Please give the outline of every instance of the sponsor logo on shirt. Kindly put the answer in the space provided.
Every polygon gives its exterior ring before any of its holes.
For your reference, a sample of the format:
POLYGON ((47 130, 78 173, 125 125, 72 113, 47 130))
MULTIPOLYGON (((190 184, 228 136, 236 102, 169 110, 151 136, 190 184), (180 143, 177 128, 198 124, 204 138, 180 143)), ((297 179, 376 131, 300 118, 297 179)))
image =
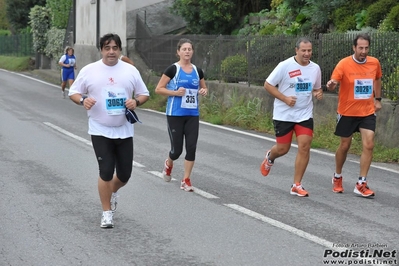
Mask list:
POLYGON ((118 96, 114 93, 115 92, 110 91, 108 91, 108 97, 114 98, 118 96))
POLYGON ((301 72, 301 70, 299 69, 297 70, 296 70, 289 72, 289 74, 290 78, 291 78, 302 75, 301 72))

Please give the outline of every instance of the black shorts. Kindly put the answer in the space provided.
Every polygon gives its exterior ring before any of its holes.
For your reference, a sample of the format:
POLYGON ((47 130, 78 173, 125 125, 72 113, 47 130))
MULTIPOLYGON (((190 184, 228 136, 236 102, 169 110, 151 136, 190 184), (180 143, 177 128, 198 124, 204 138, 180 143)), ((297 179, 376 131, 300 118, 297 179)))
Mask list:
POLYGON ((364 117, 343 116, 339 114, 337 116, 337 122, 336 129, 334 133, 336 135, 342 137, 348 137, 352 136, 353 133, 358 132, 360 128, 371 130, 375 132, 376 124, 376 115, 374 114, 364 117))
POLYGON ((92 135, 91 138, 96 157, 99 167, 99 175, 102 180, 107 181, 113 180, 112 179, 116 168, 116 174, 119 180, 124 183, 128 182, 131 175, 133 164, 133 139, 132 137, 124 139, 111 139, 101 136, 96 136, 92 135))
POLYGON ((276 138, 276 142, 279 143, 289 143, 293 140, 292 139, 293 132, 295 132, 296 136, 303 135, 308 135, 312 137, 313 137, 313 130, 314 124, 313 117, 309 119, 298 123, 294 122, 290 122, 275 120, 273 120, 274 127, 276 138))

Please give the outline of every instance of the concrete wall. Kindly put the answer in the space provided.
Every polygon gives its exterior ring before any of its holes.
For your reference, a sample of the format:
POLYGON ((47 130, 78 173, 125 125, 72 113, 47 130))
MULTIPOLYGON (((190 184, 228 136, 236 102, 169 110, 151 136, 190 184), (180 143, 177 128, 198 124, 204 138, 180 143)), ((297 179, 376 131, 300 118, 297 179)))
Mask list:
POLYGON ((75 45, 86 46, 96 46, 96 37, 97 15, 97 0, 93 1, 76 1, 76 36, 75 45))
POLYGON ((85 1, 77 1, 76 12, 76 38, 74 46, 75 54, 77 58, 78 71, 84 66, 101 58, 101 54, 97 48, 99 39, 102 36, 107 33, 116 33, 121 37, 122 43, 122 50, 127 51, 126 18, 126 6, 127 2, 135 2, 137 1, 117 0, 119 1, 97 0, 89 0, 85 1), (100 4, 99 19, 97 20, 97 5, 100 4), (97 36, 97 21, 99 22, 99 36, 97 36))
MULTIPOLYGON (((76 1, 76 38, 74 46, 78 69, 79 70, 84 66, 92 62, 100 59, 101 55, 97 48, 98 44, 98 38, 109 32, 118 34, 121 37, 123 54, 127 55, 135 61, 139 60, 136 55, 134 45, 136 34, 136 17, 138 15, 145 19, 153 35, 159 35, 179 29, 186 25, 183 19, 175 15, 171 14, 169 8, 173 4, 173 0, 148 0, 144 1, 130 0, 88 0, 84 1, 76 1), (97 6, 99 3, 100 9, 99 20, 97 20, 97 6), (97 21, 100 23, 99 28, 99 36, 97 36, 97 21)), ((141 69, 145 71, 144 65, 141 69)))

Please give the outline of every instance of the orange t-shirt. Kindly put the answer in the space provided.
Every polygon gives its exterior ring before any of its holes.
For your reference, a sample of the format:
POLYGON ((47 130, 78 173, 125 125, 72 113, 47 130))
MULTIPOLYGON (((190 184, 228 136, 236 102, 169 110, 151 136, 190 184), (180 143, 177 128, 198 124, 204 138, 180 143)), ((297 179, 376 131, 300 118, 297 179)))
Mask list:
POLYGON ((340 83, 337 113, 346 116, 364 117, 375 113, 374 100, 374 92, 375 80, 382 77, 382 72, 379 60, 375 57, 367 56, 365 63, 357 63, 352 56, 345 57, 338 63, 333 72, 331 78, 340 82, 340 83))

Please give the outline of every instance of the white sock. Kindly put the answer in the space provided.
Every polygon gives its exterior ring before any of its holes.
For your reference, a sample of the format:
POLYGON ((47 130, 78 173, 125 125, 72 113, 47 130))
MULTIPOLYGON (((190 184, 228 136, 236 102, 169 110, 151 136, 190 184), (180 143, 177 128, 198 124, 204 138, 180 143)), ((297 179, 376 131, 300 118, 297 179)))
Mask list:
POLYGON ((359 177, 358 184, 362 184, 366 182, 366 177, 359 177))

